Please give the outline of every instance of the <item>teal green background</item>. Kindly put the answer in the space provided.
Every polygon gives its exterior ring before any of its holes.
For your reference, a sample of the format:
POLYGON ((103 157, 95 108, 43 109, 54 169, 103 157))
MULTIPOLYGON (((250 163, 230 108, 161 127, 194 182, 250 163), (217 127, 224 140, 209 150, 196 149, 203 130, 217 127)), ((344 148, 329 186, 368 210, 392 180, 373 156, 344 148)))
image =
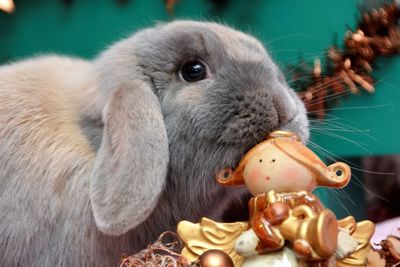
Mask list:
MULTIPOLYGON (((307 0, 231 0, 225 8, 218 11, 210 2, 198 0, 182 0, 177 2, 173 16, 168 15, 162 0, 132 0, 123 5, 119 5, 114 0, 84 0, 74 1, 67 7, 62 1, 50 0, 16 0, 16 13, 11 15, 0 12, 0 62, 12 61, 40 54, 57 53, 87 58, 92 58, 112 43, 142 28, 150 26, 157 22, 178 19, 205 19, 223 22, 250 33, 262 40, 275 60, 283 67, 289 64, 298 64, 299 54, 307 61, 311 62, 318 57, 322 57, 324 52, 335 40, 340 44, 348 27, 354 28, 357 17, 359 0, 327 0, 323 1, 307 0)), ((358 156, 369 154, 391 154, 400 152, 400 106, 400 61, 398 57, 378 59, 374 76, 377 80, 376 93, 372 95, 362 92, 357 96, 351 95, 342 99, 328 114, 327 120, 311 124, 320 129, 312 133, 311 140, 327 150, 316 149, 318 153, 327 159, 332 156, 336 158, 358 156)), ((355 183, 349 188, 358 205, 362 202, 363 191, 355 183)), ((359 217, 364 217, 363 209, 350 205, 349 209, 359 217)), ((331 194, 324 193, 323 197, 328 204, 339 203, 331 194)), ((353 161, 353 166, 359 167, 359 162, 353 161)), ((343 208, 337 207, 338 212, 345 212, 343 208)))

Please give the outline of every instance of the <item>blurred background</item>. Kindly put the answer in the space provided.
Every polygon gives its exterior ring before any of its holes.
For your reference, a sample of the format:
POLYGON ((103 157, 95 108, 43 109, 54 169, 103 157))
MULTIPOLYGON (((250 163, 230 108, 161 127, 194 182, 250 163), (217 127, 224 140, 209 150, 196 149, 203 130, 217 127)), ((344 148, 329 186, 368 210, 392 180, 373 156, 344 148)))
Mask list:
MULTIPOLYGON (((348 28, 355 29, 359 15, 359 6, 364 2, 356 0, 327 0, 323 1, 307 0, 183 0, 176 1, 144 0, 0 0, 0 64, 10 62, 41 54, 55 53, 91 59, 114 42, 129 35, 138 30, 156 23, 180 19, 211 20, 224 23, 254 35, 263 42, 274 59, 289 77, 288 66, 297 66, 322 58, 332 44, 343 45, 343 38, 348 28), (15 10, 11 13, 15 4, 15 10)), ((358 220, 369 218, 376 222, 395 217, 400 215, 400 156, 400 106, 400 57, 394 56, 385 58, 379 58, 374 66, 373 76, 376 81, 376 91, 373 95, 361 89, 358 95, 349 94, 339 99, 322 120, 313 119, 311 140, 313 149, 326 161, 340 160, 348 163, 352 166, 354 174, 351 184, 345 190, 319 190, 318 193, 328 207, 332 208, 340 218, 352 213, 358 220)))

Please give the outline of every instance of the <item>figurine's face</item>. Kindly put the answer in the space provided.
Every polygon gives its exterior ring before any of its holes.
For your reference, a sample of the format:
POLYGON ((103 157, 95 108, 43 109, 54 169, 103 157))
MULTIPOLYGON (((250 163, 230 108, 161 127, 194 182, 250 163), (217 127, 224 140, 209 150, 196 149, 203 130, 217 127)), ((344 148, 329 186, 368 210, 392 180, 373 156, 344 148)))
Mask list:
POLYGON ((311 192, 316 187, 317 183, 314 174, 304 166, 288 156, 274 146, 269 144, 265 148, 252 156, 247 163, 243 172, 243 176, 247 187, 253 195, 264 193, 273 190, 276 192, 292 192, 305 190, 311 192))

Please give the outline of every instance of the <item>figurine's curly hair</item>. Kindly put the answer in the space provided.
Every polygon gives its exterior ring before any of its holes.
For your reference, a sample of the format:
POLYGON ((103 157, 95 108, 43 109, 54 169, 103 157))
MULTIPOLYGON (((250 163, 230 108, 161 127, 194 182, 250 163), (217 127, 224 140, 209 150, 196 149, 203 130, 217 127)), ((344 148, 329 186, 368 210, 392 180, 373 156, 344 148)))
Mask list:
POLYGON ((337 162, 328 166, 311 150, 301 143, 300 139, 296 134, 284 131, 275 131, 270 134, 266 140, 252 148, 243 158, 236 169, 228 168, 222 170, 217 174, 216 178, 219 183, 225 186, 236 186, 245 184, 243 176, 243 172, 248 162, 254 155, 267 148, 272 146, 278 149, 286 155, 307 168, 314 174, 317 181, 317 185, 329 187, 341 188, 347 185, 351 177, 351 171, 348 165, 341 162, 337 162))

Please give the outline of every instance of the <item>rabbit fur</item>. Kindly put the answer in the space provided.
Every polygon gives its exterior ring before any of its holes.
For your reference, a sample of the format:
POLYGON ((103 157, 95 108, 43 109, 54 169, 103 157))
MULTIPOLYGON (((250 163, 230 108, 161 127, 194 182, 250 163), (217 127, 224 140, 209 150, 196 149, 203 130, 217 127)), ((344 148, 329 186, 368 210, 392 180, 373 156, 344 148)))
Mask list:
POLYGON ((288 87, 283 76, 262 45, 254 37, 216 23, 189 21, 175 21, 139 31, 131 37, 116 43, 92 61, 56 55, 42 56, 0 66, 0 266, 116 266, 122 253, 133 254, 155 240, 162 231, 175 229, 177 222, 182 219, 197 221, 204 215, 217 219, 222 215, 224 205, 240 200, 244 189, 223 189, 214 182, 214 173, 225 166, 235 166, 247 149, 266 137, 271 130, 282 129, 295 131, 305 141, 308 137, 308 123, 304 106, 295 93, 288 87), (205 63, 208 73, 206 78, 197 82, 186 82, 179 73, 183 63, 191 59, 198 59, 205 63))

